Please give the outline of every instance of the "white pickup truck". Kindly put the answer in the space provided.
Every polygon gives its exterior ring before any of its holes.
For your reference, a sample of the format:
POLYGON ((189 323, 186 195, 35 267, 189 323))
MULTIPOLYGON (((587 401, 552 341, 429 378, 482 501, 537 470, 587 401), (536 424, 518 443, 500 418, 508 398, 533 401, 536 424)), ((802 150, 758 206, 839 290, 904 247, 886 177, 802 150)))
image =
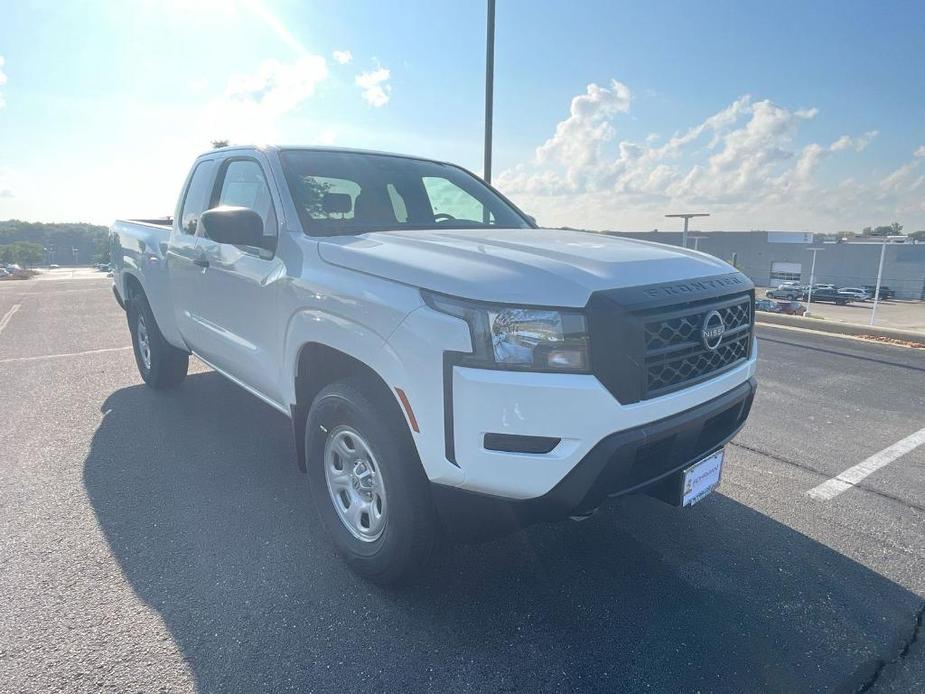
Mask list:
POLYGON ((680 507, 696 502, 719 484, 725 443, 743 426, 755 394, 756 345, 753 333, 754 286, 746 277, 719 259, 695 251, 594 233, 542 228, 484 181, 452 164, 412 157, 332 148, 229 147, 204 153, 194 162, 172 220, 116 221, 111 230, 115 296, 127 313, 137 364, 145 383, 154 388, 176 387, 185 378, 190 353, 291 419, 299 461, 320 519, 352 568, 378 582, 398 581, 424 565, 441 537, 483 538, 536 521, 587 517, 610 497, 643 491, 680 507))

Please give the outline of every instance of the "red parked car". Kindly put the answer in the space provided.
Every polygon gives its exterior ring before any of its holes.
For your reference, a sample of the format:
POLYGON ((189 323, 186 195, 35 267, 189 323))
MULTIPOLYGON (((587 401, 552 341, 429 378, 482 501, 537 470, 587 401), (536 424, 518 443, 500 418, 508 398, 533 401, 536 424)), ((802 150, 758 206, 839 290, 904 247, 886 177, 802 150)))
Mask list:
POLYGON ((780 312, 789 315, 799 315, 801 316, 805 313, 806 309, 804 305, 797 301, 778 301, 777 304, 780 310, 780 312))

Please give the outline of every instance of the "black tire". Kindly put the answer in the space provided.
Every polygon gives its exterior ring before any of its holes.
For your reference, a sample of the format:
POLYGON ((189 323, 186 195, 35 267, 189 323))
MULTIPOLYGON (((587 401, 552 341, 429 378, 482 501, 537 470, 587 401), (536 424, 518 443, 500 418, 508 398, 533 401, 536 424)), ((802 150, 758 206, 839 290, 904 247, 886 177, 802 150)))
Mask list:
POLYGON ((308 480, 315 506, 330 539, 351 569, 375 583, 390 584, 406 582, 427 568, 437 542, 438 526, 427 479, 404 418, 394 401, 359 379, 346 379, 327 386, 316 396, 307 416, 305 439, 308 480), (358 539, 335 509, 334 493, 330 492, 325 470, 325 448, 331 438, 350 430, 356 432, 372 454, 383 484, 387 502, 381 534, 374 538, 358 539))
POLYGON ((167 389, 175 387, 183 381, 188 371, 189 357, 187 353, 172 346, 162 336, 150 307, 145 297, 139 294, 132 297, 127 306, 127 314, 136 364, 142 378, 147 385, 155 389, 167 389), (149 358, 145 359, 143 345, 146 332, 149 358))

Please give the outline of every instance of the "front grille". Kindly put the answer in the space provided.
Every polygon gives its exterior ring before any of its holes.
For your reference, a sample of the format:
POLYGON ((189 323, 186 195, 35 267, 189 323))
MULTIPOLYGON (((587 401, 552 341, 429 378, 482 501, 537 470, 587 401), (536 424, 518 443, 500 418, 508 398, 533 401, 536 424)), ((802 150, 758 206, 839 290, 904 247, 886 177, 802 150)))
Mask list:
POLYGON ((645 344, 646 398, 652 398, 696 383, 746 360, 750 350, 752 330, 752 298, 750 294, 741 294, 719 300, 669 307, 644 316, 645 344), (713 310, 717 311, 722 319, 725 330, 722 338, 715 350, 707 349, 700 335, 707 315, 713 310))

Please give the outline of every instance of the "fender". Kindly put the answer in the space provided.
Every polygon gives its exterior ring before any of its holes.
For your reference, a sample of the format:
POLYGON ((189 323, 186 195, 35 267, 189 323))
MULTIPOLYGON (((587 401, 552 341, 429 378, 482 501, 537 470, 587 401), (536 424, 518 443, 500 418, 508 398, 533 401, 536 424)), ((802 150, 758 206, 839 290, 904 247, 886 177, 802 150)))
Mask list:
MULTIPOLYGON (((395 348, 387 339, 356 322, 344 317, 312 309, 302 309, 289 320, 285 338, 283 391, 292 416, 298 442, 306 413, 297 406, 297 381, 300 355, 304 346, 310 343, 319 343, 348 355, 372 369, 387 385, 398 407, 408 416, 395 388, 400 388, 407 393, 416 418, 420 424, 420 431, 411 433, 421 461, 431 479, 454 485, 462 483, 462 471, 445 460, 443 456, 443 425, 442 404, 435 409, 431 406, 430 399, 423 397, 420 378, 411 373, 395 348)), ((457 321, 466 331, 465 339, 468 346, 468 329, 462 321, 457 321)), ((401 331, 408 318, 395 331, 401 331)), ((300 467, 305 464, 300 454, 300 467)), ((442 390, 437 379, 437 391, 442 390)), ((417 308, 409 317, 419 313, 417 308)), ((428 309, 429 314, 439 315, 428 309)))

